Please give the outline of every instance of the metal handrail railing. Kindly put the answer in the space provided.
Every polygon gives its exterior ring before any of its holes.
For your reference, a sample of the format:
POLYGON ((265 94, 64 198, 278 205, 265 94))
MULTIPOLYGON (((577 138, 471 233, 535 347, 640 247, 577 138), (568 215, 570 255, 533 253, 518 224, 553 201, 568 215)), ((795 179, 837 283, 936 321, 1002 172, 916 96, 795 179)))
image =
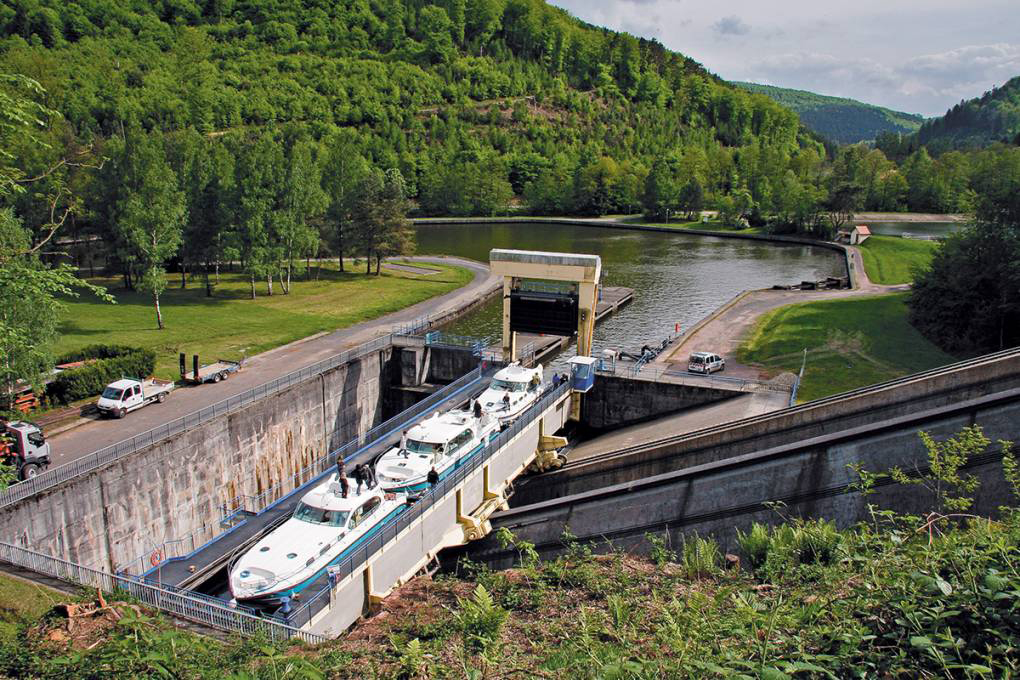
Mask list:
POLYGON ((411 407, 353 439, 326 455, 319 458, 292 476, 290 484, 278 484, 255 496, 240 496, 230 500, 222 506, 224 517, 240 509, 258 513, 289 492, 316 478, 334 464, 340 456, 347 462, 351 462, 363 449, 380 438, 391 434, 408 424, 419 421, 422 415, 435 408, 444 401, 483 377, 486 372, 479 366, 411 407), (238 503, 239 499, 249 499, 247 504, 238 503))
MULTIPOLYGON (((468 462, 455 470, 429 490, 416 503, 384 525, 376 534, 335 567, 334 574, 337 582, 349 576, 391 540, 407 528, 427 510, 443 500, 449 494, 455 491, 458 485, 521 432, 528 427, 561 397, 569 391, 570 385, 565 383, 550 389, 534 404, 468 462)), ((327 599, 331 586, 327 586, 314 595, 300 607, 291 611, 285 619, 273 618, 298 627, 309 624, 314 616, 321 610, 323 600, 327 599)))
POLYGON ((206 524, 181 538, 168 541, 127 562, 122 571, 126 572, 139 566, 138 574, 149 575, 157 569, 150 566, 147 559, 153 552, 161 550, 163 558, 168 561, 183 559, 235 527, 225 527, 223 522, 242 512, 260 514, 297 490, 318 481, 335 463, 338 457, 343 457, 346 462, 353 462, 365 447, 399 430, 407 425, 420 420, 423 415, 503 365, 498 363, 485 367, 479 366, 416 404, 329 453, 317 459, 284 481, 257 495, 238 495, 220 505, 221 516, 216 523, 206 524), (191 550, 186 551, 176 548, 190 540, 191 550), (209 529, 221 528, 210 538, 209 529), (203 536, 201 544, 197 536, 203 536))
POLYGON ((308 378, 391 345, 393 337, 389 334, 380 337, 311 365, 250 389, 130 438, 109 446, 65 464, 52 468, 33 478, 14 485, 0 492, 0 508, 7 506, 71 479, 93 471, 144 448, 156 444, 214 418, 234 411, 283 390, 308 378))
POLYGON ((206 600, 189 593, 180 592, 125 576, 111 574, 37 552, 29 549, 0 542, 0 560, 42 574, 73 584, 97 588, 110 593, 120 590, 161 611, 220 630, 247 635, 262 633, 273 641, 297 638, 312 644, 325 642, 327 638, 268 618, 260 617, 225 604, 206 600))

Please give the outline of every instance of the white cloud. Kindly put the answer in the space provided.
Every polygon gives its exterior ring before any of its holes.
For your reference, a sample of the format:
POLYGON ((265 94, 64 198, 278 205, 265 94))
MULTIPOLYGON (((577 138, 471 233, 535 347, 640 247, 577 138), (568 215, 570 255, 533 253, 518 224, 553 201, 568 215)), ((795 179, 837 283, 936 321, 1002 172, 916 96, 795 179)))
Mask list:
POLYGON ((712 25, 713 30, 722 35, 747 35, 751 30, 750 26, 739 17, 735 15, 731 15, 720 19, 712 25))
POLYGON ((777 85, 854 98, 902 110, 937 116, 962 98, 974 97, 1020 73, 1020 42, 1015 29, 1020 23, 1020 1, 1006 0, 856 0, 852 3, 820 2, 816 0, 784 0, 781 4, 747 0, 729 0, 722 11, 717 4, 694 0, 550 0, 591 23, 660 39, 667 47, 688 55, 725 79, 767 81, 777 85))
POLYGON ((920 55, 898 64, 886 64, 867 57, 841 57, 826 53, 802 52, 773 55, 756 62, 749 70, 752 78, 795 87, 838 96, 850 96, 868 101, 899 100, 901 107, 912 102, 918 105, 911 108, 937 114, 960 99, 974 97, 1020 73, 1020 44, 997 43, 992 45, 970 45, 939 53, 920 55))

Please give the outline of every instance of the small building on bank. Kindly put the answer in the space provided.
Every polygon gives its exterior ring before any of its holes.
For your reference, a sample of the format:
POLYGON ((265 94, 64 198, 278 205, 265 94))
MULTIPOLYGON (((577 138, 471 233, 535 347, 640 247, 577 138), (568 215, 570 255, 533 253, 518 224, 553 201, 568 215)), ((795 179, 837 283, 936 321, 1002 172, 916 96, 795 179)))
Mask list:
POLYGON ((836 242, 845 243, 852 245, 859 245, 872 235, 868 226, 864 225, 857 225, 849 230, 842 230, 837 233, 836 242))

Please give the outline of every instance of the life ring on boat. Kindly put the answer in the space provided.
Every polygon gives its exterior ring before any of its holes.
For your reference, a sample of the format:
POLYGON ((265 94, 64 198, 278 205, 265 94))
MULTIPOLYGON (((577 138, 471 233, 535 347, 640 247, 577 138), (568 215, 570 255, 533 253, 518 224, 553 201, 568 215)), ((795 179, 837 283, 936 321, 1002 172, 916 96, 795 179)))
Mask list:
POLYGON ((164 558, 164 554, 162 549, 156 549, 151 553, 150 558, 150 563, 153 567, 158 566, 162 562, 164 558))

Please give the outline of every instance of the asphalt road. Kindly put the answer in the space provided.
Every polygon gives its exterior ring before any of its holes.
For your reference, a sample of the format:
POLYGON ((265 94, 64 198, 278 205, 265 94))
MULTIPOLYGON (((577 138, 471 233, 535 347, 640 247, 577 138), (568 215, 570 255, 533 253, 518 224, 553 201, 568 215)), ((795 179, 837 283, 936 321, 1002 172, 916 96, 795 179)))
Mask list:
POLYGON ((174 391, 163 404, 154 404, 130 413, 122 420, 101 419, 97 416, 85 419, 89 422, 50 437, 53 464, 60 465, 139 434, 303 367, 330 357, 344 350, 390 332, 392 326, 459 309, 476 301, 501 285, 501 278, 491 274, 486 264, 460 258, 422 256, 402 259, 457 265, 472 270, 474 279, 466 286, 382 317, 330 333, 301 340, 249 358, 243 370, 220 383, 181 387, 174 391))

